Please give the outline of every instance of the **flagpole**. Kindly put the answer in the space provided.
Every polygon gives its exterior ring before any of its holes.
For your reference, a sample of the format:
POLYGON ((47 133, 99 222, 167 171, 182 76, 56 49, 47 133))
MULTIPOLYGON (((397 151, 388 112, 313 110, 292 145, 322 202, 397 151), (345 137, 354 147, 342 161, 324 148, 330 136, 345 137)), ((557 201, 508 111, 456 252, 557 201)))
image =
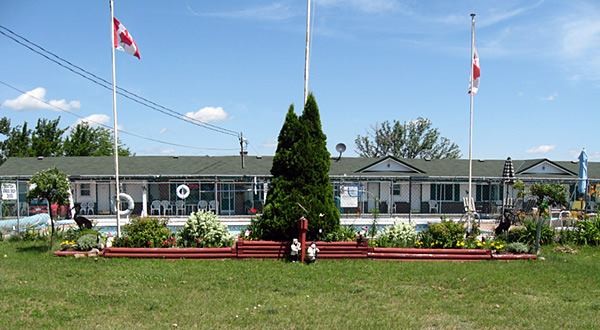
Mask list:
POLYGON ((305 56, 305 60, 304 83, 304 105, 306 105, 308 95, 309 75, 310 50, 310 41, 311 37, 310 37, 311 7, 311 0, 307 0, 307 9, 306 32, 306 37, 305 56))
POLYGON ((120 218, 120 196, 119 170, 118 147, 118 129, 116 97, 116 75, 115 54, 114 15, 114 7, 113 0, 109 0, 111 19, 111 29, 110 33, 111 37, 112 71, 112 82, 113 102, 114 136, 114 160, 115 164, 116 200, 116 215, 117 237, 121 237, 120 218))
POLYGON ((473 76, 473 66, 475 47, 475 13, 470 14, 472 20, 471 23, 471 42, 470 73, 470 115, 469 138, 469 146, 468 150, 469 162, 468 192, 468 219, 470 223, 472 212, 475 211, 471 209, 472 193, 472 138, 474 110, 474 100, 473 85, 474 81, 473 76))

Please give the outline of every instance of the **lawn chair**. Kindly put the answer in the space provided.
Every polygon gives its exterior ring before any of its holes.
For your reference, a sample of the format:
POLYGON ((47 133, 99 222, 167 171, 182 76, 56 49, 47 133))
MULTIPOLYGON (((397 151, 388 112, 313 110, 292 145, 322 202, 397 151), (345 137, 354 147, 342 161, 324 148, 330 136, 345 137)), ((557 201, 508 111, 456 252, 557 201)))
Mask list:
POLYGON ((197 208, 198 206, 198 211, 202 210, 205 211, 207 210, 208 206, 208 202, 205 200, 200 200, 198 203, 197 208))
POLYGON ((186 211, 185 201, 181 200, 177 200, 175 203, 176 213, 178 215, 184 215, 186 211))
POLYGON ((210 200, 208 206, 208 210, 214 212, 212 213, 216 213, 216 212, 218 205, 217 201, 213 200, 210 200))
POLYGON ((161 202, 158 200, 154 200, 151 202, 150 209, 150 215, 153 215, 155 211, 157 215, 161 215, 161 202))
POLYGON ((163 215, 165 215, 168 213, 172 215, 173 215, 173 209, 171 204, 169 200, 162 200, 160 203, 163 209, 163 215))

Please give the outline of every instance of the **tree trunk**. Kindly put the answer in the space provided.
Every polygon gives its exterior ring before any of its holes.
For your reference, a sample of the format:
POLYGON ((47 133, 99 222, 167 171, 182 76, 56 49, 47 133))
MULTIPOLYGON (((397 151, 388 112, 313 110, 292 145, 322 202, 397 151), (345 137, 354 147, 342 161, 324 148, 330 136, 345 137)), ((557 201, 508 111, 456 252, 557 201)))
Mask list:
POLYGON ((54 218, 52 212, 52 208, 50 203, 48 203, 49 205, 48 211, 51 219, 51 232, 50 245, 50 249, 54 248, 53 247, 55 230, 54 218))

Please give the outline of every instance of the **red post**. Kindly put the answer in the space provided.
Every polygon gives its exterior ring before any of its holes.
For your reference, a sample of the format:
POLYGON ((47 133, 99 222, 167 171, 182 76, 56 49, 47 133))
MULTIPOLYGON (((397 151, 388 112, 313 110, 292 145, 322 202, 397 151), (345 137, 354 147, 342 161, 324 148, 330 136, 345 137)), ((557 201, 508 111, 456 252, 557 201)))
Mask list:
POLYGON ((308 221, 305 217, 301 217, 299 221, 300 242, 301 244, 300 261, 303 262, 305 261, 306 245, 306 234, 308 230, 308 221))

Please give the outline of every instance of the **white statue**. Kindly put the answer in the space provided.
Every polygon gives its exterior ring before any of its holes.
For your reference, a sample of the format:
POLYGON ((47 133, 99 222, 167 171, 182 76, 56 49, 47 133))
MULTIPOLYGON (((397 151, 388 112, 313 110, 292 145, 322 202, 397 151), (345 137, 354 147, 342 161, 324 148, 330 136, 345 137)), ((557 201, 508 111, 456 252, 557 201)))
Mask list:
POLYGON ((292 243, 291 246, 291 250, 290 254, 292 262, 297 262, 299 258, 299 253, 301 250, 301 243, 297 240, 299 239, 294 238, 292 243))
POLYGON ((307 248, 307 252, 308 262, 311 263, 315 262, 317 258, 318 252, 320 252, 319 248, 317 247, 315 242, 312 242, 310 246, 307 248))

